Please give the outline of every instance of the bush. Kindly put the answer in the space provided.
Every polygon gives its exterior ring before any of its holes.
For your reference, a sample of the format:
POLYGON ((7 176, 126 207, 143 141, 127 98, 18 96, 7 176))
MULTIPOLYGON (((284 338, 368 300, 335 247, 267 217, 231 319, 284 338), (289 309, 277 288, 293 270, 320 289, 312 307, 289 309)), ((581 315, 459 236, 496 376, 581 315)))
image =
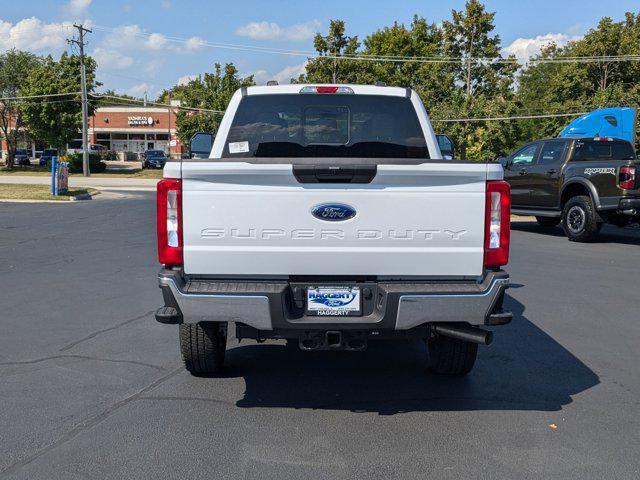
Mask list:
POLYGON ((107 160, 111 161, 118 160, 117 156, 117 152, 116 152, 112 150, 107 150, 105 151, 99 153, 99 154, 102 160, 107 160))
MULTIPOLYGON (((69 162, 69 173, 83 173, 83 154, 70 154, 60 157, 60 161, 65 161, 69 162)), ((107 166, 105 162, 102 161, 100 154, 94 153, 89 154, 89 168, 91 173, 101 173, 105 171, 107 166)), ((50 171, 51 168, 51 164, 48 160, 47 167, 50 171)))

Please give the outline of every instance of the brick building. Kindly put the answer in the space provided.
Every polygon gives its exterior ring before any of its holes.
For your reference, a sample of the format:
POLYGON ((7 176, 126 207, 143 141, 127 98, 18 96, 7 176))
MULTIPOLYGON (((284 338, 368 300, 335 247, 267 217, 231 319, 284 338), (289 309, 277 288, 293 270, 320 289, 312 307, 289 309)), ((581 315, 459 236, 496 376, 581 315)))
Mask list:
POLYGON ((97 108, 94 114, 89 120, 89 142, 103 145, 109 150, 117 152, 122 157, 124 153, 139 154, 151 149, 162 150, 178 158, 184 149, 176 135, 175 120, 175 111, 160 107, 118 107, 114 106, 97 108))
MULTIPOLYGON (((102 144, 109 150, 116 151, 120 160, 133 160, 146 150, 154 149, 163 150, 175 158, 179 157, 186 150, 176 135, 175 120, 175 110, 162 107, 129 107, 112 106, 97 108, 94 113, 89 119, 89 144, 102 144)), ((18 147, 27 149, 35 157, 37 152, 50 146, 37 141, 25 140, 19 141, 18 147)), ((68 144, 68 148, 81 148, 82 144, 81 134, 79 131, 77 138, 68 144)), ((6 142, 2 138, 2 159, 6 158, 6 142)))

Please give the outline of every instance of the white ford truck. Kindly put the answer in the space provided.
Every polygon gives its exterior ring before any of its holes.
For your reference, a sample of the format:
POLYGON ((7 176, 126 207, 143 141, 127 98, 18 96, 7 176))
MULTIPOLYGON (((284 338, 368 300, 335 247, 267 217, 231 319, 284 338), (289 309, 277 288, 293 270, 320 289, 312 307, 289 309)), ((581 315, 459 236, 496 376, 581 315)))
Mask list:
POLYGON ((513 315, 501 307, 510 276, 500 268, 508 262, 510 231, 510 191, 500 164, 443 160, 437 140, 421 100, 411 89, 360 85, 287 85, 246 87, 234 93, 214 139, 210 134, 196 134, 191 142, 191 159, 167 163, 157 189, 158 251, 162 268, 158 277, 165 304, 155 313, 158 322, 179 324, 180 346, 186 369, 197 375, 220 371, 224 361, 228 333, 234 324, 236 339, 282 339, 302 350, 364 350, 370 340, 419 338, 427 341, 429 366, 436 373, 466 375, 475 363, 478 344, 490 344, 493 333, 480 326, 508 324, 513 315))

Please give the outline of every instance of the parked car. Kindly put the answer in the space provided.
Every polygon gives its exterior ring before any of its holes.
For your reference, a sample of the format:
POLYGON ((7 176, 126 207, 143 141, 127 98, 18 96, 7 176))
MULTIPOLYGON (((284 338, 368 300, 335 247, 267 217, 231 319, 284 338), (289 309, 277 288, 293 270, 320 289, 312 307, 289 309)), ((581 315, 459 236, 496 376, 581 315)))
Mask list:
POLYGON ((43 150, 42 154, 39 160, 39 166, 42 167, 46 167, 49 162, 49 165, 51 161, 53 156, 58 156, 58 150, 55 148, 48 148, 43 150))
POLYGON ((507 157, 498 160, 504 165, 506 179, 512 190, 512 212, 517 214, 534 215, 541 226, 549 227, 561 224, 570 241, 586 242, 594 240, 605 222, 621 226, 640 222, 640 183, 638 179, 639 167, 633 147, 628 141, 605 137, 574 138, 573 137, 538 140, 525 145, 507 157))
POLYGON ((158 277, 165 305, 155 312, 158 322, 179 324, 180 347, 186 369, 197 375, 221 370, 225 356, 228 322, 235 323, 235 339, 285 339, 300 350, 364 350, 374 339, 422 339, 428 343, 430 368, 437 373, 461 375, 469 372, 475 363, 478 344, 489 345, 493 334, 480 326, 508 324, 513 315, 501 308, 510 277, 501 267, 508 263, 510 190, 498 163, 444 162, 426 111, 418 95, 409 88, 351 85, 284 85, 264 87, 244 87, 233 95, 216 136, 200 133, 191 140, 191 159, 167 163, 157 189, 157 233, 159 260, 163 267, 158 277))
MULTIPOLYGON (((99 144, 89 144, 89 153, 97 153, 106 152, 107 148, 103 145, 99 144)), ((69 154, 82 154, 84 150, 83 149, 81 143, 80 146, 68 147, 66 152, 69 154)))
POLYGON ((143 155, 142 164, 142 168, 163 168, 167 160, 164 150, 147 150, 143 155))
POLYGON ((14 159, 14 164, 17 165, 23 165, 30 166, 31 164, 30 160, 30 156, 27 150, 25 149, 17 149, 15 150, 14 159))

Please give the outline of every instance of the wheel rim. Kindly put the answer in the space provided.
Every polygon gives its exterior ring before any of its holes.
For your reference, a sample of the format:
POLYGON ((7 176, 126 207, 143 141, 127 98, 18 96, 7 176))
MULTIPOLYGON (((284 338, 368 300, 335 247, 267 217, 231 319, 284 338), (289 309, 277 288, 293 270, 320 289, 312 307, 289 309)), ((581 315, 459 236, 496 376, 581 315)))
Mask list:
POLYGON ((584 229, 586 222, 586 214, 584 210, 579 206, 576 205, 571 207, 567 213, 567 226, 570 231, 575 234, 580 233, 584 229))

